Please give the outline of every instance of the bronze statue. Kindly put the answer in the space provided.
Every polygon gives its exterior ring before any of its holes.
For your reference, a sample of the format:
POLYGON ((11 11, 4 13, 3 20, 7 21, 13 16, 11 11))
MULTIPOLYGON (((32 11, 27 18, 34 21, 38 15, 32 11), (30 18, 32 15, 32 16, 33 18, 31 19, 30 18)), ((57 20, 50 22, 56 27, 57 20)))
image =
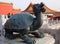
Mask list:
POLYGON ((7 20, 4 26, 5 32, 5 37, 10 38, 8 39, 13 39, 13 32, 15 32, 19 33, 20 38, 24 40, 26 43, 31 44, 35 44, 35 40, 31 39, 28 35, 30 34, 34 35, 34 36, 39 38, 44 37, 44 35, 38 32, 36 32, 34 31, 39 29, 37 28, 40 28, 42 24, 42 20, 41 15, 42 12, 45 12, 45 8, 43 6, 45 5, 42 3, 38 4, 35 4, 33 7, 33 11, 36 17, 33 17, 33 15, 26 12, 19 13, 12 16, 7 20))

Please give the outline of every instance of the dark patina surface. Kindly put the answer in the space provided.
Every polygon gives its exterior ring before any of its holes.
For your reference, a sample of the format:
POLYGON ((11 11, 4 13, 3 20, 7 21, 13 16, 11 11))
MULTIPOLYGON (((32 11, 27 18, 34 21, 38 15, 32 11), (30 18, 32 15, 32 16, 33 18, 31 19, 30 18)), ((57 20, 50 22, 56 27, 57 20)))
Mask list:
POLYGON ((24 12, 17 14, 14 15, 10 17, 7 21, 4 26, 5 32, 5 37, 10 38, 8 39, 13 39, 14 38, 13 33, 14 32, 20 33, 19 34, 20 38, 24 40, 26 43, 31 44, 35 44, 36 41, 32 39, 28 36, 30 34, 35 35, 33 36, 40 38, 45 36, 41 33, 37 32, 35 32, 36 29, 37 31, 39 27, 40 28, 43 22, 42 21, 42 16, 41 18, 42 12, 45 12, 45 10, 43 6, 45 5, 42 3, 38 4, 35 4, 33 7, 33 11, 36 17, 36 18, 31 15, 31 14, 24 12))

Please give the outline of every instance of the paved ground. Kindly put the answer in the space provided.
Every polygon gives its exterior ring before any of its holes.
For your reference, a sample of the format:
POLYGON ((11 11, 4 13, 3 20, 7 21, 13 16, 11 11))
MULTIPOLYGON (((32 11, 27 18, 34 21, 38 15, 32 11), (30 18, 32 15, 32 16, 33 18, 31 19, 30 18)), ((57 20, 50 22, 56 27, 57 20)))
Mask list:
MULTIPOLYGON (((53 37, 47 34, 46 33, 44 38, 32 38, 36 40, 36 44, 54 44, 55 41, 53 37)), ((0 44, 25 44, 27 43, 23 43, 21 39, 19 38, 13 40, 9 40, 3 37, 3 36, 1 37, 0 38, 0 44)))

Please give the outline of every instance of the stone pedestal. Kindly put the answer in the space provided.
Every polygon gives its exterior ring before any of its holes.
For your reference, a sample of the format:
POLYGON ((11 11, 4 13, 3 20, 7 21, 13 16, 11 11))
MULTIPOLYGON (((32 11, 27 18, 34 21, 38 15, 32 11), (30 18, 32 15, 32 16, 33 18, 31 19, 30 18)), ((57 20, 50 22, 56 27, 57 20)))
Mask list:
POLYGON ((53 25, 54 24, 49 25, 49 23, 44 25, 39 29, 39 32, 44 33, 48 33, 54 37, 55 39, 55 44, 60 44, 60 23, 55 24, 53 25))
MULTIPOLYGON (((45 34, 45 37, 43 38, 34 38, 34 37, 32 38, 36 40, 36 43, 34 44, 54 44, 55 42, 55 40, 51 35, 45 34)), ((24 41, 19 38, 13 40, 9 40, 3 37, 2 38, 1 40, 0 38, 1 43, 0 41, 0 44, 3 42, 3 44, 27 44, 23 42, 24 41)))

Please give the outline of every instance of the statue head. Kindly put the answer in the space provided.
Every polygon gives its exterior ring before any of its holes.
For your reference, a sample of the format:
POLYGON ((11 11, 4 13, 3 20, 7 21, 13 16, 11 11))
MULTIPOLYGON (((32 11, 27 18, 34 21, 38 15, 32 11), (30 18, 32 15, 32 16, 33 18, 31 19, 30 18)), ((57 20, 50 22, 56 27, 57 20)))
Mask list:
POLYGON ((46 9, 43 7, 45 5, 41 2, 40 4, 35 4, 33 7, 33 12, 36 13, 45 12, 46 9))

